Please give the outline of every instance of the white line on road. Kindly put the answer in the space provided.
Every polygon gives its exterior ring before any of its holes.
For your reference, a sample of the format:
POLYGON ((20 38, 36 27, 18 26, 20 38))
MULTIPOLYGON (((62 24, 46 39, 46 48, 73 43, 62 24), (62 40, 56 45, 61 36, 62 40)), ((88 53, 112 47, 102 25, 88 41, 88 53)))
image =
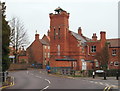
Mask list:
POLYGON ((93 81, 89 81, 92 83, 93 83, 93 81))
POLYGON ((105 86, 109 86, 109 84, 105 83, 105 86))
POLYGON ((42 78, 40 76, 36 76, 38 78, 42 78))
POLYGON ((99 82, 99 84, 104 85, 102 82, 99 82))
POLYGON ((29 72, 30 71, 27 71, 27 75, 29 72))
POLYGON ((94 82, 96 84, 99 82, 94 82))
POLYGON ((48 79, 45 79, 50 85, 51 83, 48 79))
POLYGON ((47 86, 41 90, 39 91, 42 91, 48 88, 50 86, 47 86))

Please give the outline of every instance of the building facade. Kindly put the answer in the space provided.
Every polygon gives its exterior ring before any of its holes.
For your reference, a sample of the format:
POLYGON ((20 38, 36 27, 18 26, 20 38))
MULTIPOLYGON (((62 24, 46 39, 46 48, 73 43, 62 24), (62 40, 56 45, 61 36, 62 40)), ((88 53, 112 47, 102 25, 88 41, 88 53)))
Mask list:
POLYGON ((81 27, 78 28, 78 33, 76 33, 70 30, 69 27, 69 18, 70 14, 66 11, 59 7, 56 10, 55 8, 55 13, 51 13, 49 14, 50 20, 50 30, 48 30, 48 36, 44 35, 42 39, 40 41, 39 36, 39 34, 36 34, 35 41, 27 48, 29 57, 29 60, 32 60, 31 59, 44 65, 43 67, 44 69, 46 65, 50 65, 52 67, 69 67, 76 70, 89 70, 94 68, 96 69, 100 69, 100 65, 99 60, 98 60, 95 58, 96 54, 102 50, 105 45, 105 43, 109 43, 108 52, 109 50, 109 57, 108 68, 111 69, 118 69, 119 65, 119 57, 118 55, 120 54, 119 49, 120 51, 120 45, 118 44, 120 40, 119 38, 113 39, 106 39, 106 33, 105 31, 101 31, 100 34, 100 38, 98 41, 96 33, 93 33, 92 39, 85 36, 84 35, 82 32, 83 31, 81 27), (34 58, 31 58, 32 57, 34 58))
POLYGON ((50 39, 49 36, 44 35, 42 39, 39 39, 39 34, 35 34, 35 39, 33 43, 27 48, 28 59, 30 64, 40 64, 41 66, 41 68, 45 68, 47 64, 49 64, 50 50, 50 42, 49 44, 50 39))

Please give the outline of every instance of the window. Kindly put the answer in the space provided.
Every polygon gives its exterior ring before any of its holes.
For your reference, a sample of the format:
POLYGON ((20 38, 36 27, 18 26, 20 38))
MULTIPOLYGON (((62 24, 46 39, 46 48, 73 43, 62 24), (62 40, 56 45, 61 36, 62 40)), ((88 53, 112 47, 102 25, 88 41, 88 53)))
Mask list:
POLYGON ((46 57, 46 52, 44 55, 45 59, 46 57))
POLYGON ((95 53, 96 51, 96 46, 91 46, 91 52, 95 53))
POLYGON ((114 64, 114 66, 119 66, 119 62, 117 61, 115 61, 114 64))
POLYGON ((97 60, 95 63, 96 67, 99 67, 99 64, 97 60))
POLYGON ((82 53, 84 53, 84 47, 82 45, 82 53))
POLYGON ((58 37, 60 40, 60 27, 58 30, 58 37))
POLYGON ((50 46, 48 46, 48 49, 50 49, 50 46))
POLYGON ((60 57, 60 45, 57 46, 58 50, 58 54, 60 57))
POLYGON ((77 63, 75 62, 73 62, 73 67, 77 67, 77 63))
POLYGON ((46 49, 46 46, 44 46, 44 49, 46 49))
POLYGON ((50 53, 48 53, 48 58, 50 58, 50 53))
POLYGON ((116 49, 113 49, 112 51, 112 55, 116 55, 116 49))

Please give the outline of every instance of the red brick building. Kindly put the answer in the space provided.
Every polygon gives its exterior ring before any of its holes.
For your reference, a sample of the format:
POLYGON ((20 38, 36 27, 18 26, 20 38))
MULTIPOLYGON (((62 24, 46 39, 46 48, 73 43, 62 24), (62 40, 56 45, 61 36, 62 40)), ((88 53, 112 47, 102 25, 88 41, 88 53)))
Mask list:
POLYGON ((50 29, 48 32, 48 36, 44 35, 42 39, 40 41, 39 36, 39 34, 36 34, 35 41, 27 48, 29 57, 29 61, 33 61, 33 60, 40 63, 44 65, 43 67, 45 67, 46 63, 49 64, 50 64, 51 67, 69 67, 78 70, 84 70, 93 69, 93 62, 95 62, 95 67, 98 68, 99 68, 99 61, 95 59, 95 57, 96 53, 101 51, 104 46, 106 42, 109 43, 109 53, 110 59, 108 64, 108 68, 111 69, 117 69, 119 64, 118 58, 120 47, 120 45, 118 45, 118 41, 120 41, 120 39, 106 39, 106 33, 105 31, 101 31, 100 34, 100 40, 97 39, 96 33, 93 34, 92 38, 89 38, 83 35, 81 27, 78 28, 78 33, 76 33, 70 30, 69 27, 69 15, 71 15, 64 10, 59 7, 56 9, 55 10, 55 14, 51 13, 49 14, 50 20, 50 29))
POLYGON ((25 50, 23 46, 22 50, 20 47, 19 52, 18 59, 18 63, 28 63, 28 58, 26 50, 25 50))
MULTIPOLYGON (((17 52, 18 56, 17 54, 17 63, 28 63, 28 57, 25 49, 24 48, 24 47, 20 48, 19 48, 17 52)), ((15 60, 15 48, 11 46, 9 47, 10 51, 9 56, 10 60, 12 63, 16 63, 15 60)))
POLYGON ((109 42, 111 46, 109 46, 109 51, 113 51, 112 52, 116 50, 116 57, 114 57, 115 55, 114 56, 110 54, 109 68, 117 68, 118 64, 119 64, 118 59, 118 55, 117 51, 118 51, 120 47, 118 44, 117 46, 118 42, 119 39, 106 39, 106 32, 102 31, 100 33, 100 40, 97 39, 96 33, 93 34, 92 39, 90 39, 86 37, 82 34, 82 30, 80 26, 77 33, 69 30, 69 15, 71 15, 64 10, 60 8, 56 8, 58 9, 55 9, 55 14, 51 13, 49 14, 50 20, 50 51, 51 55, 50 60, 50 66, 53 67, 73 67, 74 69, 78 69, 83 70, 92 69, 93 63, 90 63, 95 61, 96 65, 96 68, 99 68, 99 64, 97 60, 95 58, 96 53, 101 51, 104 46, 106 42, 109 42), (111 61, 115 63, 114 64, 112 67, 110 65, 111 61), (113 46, 113 41, 116 44, 114 45, 113 46), (112 61, 113 60, 115 61, 112 61), (115 66, 117 67, 114 67, 115 66))
MULTIPOLYGON (((44 35, 42 39, 39 39, 39 34, 35 34, 35 39, 33 43, 27 48, 27 51, 29 63, 37 63, 41 64, 44 69, 46 65, 49 64, 50 50, 50 44, 49 46, 50 42, 49 44, 50 40, 49 36, 44 35)), ((48 33, 49 35, 49 30, 48 33)))

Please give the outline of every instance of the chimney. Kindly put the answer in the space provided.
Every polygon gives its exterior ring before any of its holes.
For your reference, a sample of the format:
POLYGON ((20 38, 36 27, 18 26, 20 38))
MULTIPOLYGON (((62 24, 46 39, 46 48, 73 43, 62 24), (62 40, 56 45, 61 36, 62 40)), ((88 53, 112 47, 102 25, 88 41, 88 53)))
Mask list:
POLYGON ((105 31, 101 31, 100 34, 100 39, 101 41, 105 41, 106 39, 106 32, 105 31))
POLYGON ((80 26, 78 29, 78 34, 82 36, 82 30, 80 26))
POLYGON ((39 40, 39 34, 35 34, 35 40, 39 40))
POLYGON ((93 41, 97 41, 97 38, 96 33, 93 33, 92 39, 93 41))
POLYGON ((22 46, 22 51, 24 51, 24 46, 22 46))
POLYGON ((46 35, 50 36, 50 30, 49 29, 47 33, 49 33, 46 35))

